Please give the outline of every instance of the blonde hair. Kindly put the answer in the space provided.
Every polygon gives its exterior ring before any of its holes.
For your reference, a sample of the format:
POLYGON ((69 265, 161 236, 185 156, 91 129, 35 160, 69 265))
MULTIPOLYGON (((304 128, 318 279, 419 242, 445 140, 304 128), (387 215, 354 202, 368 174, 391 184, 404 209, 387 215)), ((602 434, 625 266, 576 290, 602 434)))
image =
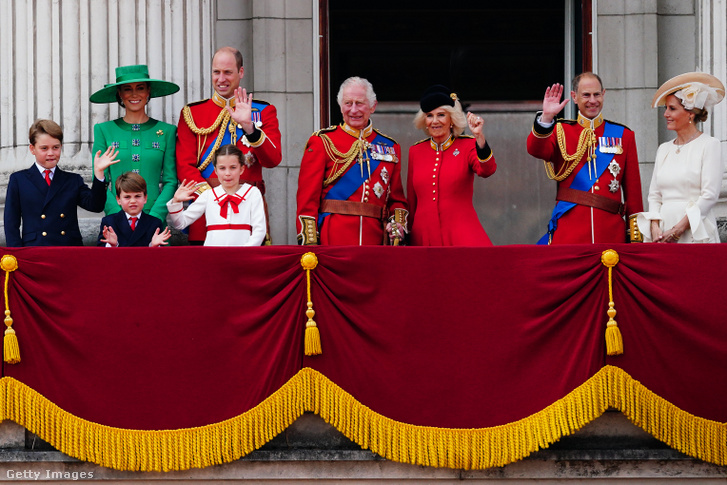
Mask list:
MULTIPOLYGON (((467 121, 460 102, 459 100, 455 100, 455 105, 452 107, 447 105, 439 106, 450 114, 452 125, 451 131, 455 137, 463 134, 467 125, 467 121)), ((428 134, 428 131, 426 125, 426 114, 420 108, 414 119, 414 126, 428 134)))

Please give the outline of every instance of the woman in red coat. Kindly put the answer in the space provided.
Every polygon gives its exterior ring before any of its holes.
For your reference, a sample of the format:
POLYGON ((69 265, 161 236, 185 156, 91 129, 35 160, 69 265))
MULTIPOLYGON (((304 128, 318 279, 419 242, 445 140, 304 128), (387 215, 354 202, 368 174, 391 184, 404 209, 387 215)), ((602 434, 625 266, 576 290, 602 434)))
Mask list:
POLYGON ((469 112, 465 116, 456 95, 443 86, 437 85, 427 89, 420 101, 421 108, 414 121, 416 127, 425 131, 430 137, 412 146, 409 151, 408 164, 407 192, 409 205, 409 223, 412 245, 439 246, 492 246, 491 242, 480 223, 472 202, 474 175, 486 178, 496 171, 495 159, 483 133, 484 120, 469 112), (474 136, 462 135, 467 124, 474 136))

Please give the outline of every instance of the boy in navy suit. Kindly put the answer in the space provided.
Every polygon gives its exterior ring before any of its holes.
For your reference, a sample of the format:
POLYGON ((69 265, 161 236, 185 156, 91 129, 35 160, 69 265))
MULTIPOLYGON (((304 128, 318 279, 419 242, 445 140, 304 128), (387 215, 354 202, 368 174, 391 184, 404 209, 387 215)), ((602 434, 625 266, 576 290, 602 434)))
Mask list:
POLYGON ((101 228, 98 240, 98 246, 117 247, 156 247, 166 244, 171 235, 169 228, 161 231, 163 224, 160 219, 142 211, 147 201, 147 185, 143 177, 133 172, 125 172, 116 179, 115 186, 116 200, 122 210, 113 214, 105 216, 101 222, 101 228))
POLYGON ((117 162, 115 149, 110 146, 102 156, 100 151, 95 155, 93 184, 90 190, 80 175, 64 171, 56 167, 61 155, 63 131, 55 121, 39 119, 29 129, 30 152, 35 156, 35 162, 30 168, 13 173, 8 184, 4 215, 4 227, 7 247, 36 246, 82 246, 83 242, 78 223, 77 206, 92 212, 101 212, 104 208, 107 184, 104 180, 104 169, 117 162))

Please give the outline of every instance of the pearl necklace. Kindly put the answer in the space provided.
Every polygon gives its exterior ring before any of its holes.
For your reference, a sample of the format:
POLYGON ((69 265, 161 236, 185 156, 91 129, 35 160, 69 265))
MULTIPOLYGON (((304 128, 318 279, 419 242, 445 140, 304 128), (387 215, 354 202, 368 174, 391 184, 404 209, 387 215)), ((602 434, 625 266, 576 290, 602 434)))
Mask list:
POLYGON ((703 134, 699 131, 697 131, 693 136, 689 138, 686 142, 679 144, 676 142, 676 138, 673 143, 677 146, 676 153, 679 154, 682 147, 686 145, 695 139, 700 135, 703 134))

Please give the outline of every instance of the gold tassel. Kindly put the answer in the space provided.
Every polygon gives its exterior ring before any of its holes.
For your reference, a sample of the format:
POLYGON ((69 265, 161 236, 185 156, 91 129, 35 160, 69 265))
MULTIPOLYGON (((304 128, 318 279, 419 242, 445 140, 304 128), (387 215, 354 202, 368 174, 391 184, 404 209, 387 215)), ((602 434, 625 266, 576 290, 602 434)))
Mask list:
POLYGON ((0 268, 5 271, 4 295, 5 303, 5 317, 4 322, 7 328, 4 333, 3 348, 4 361, 9 364, 16 364, 21 361, 18 341, 16 333, 12 327, 13 321, 9 307, 8 294, 8 289, 10 276, 10 272, 14 271, 18 268, 17 259, 11 255, 3 255, 0 261, 0 268))
POLYGON ((311 294, 310 271, 316 267, 318 263, 316 255, 312 252, 307 252, 301 258, 301 265, 306 272, 307 288, 307 306, 306 315, 308 318, 306 325, 305 333, 304 352, 306 356, 318 355, 322 354, 322 350, 319 330, 316 323, 313 319, 315 315, 311 298, 311 294))
MULTIPOLYGON (((4 362, 11 364, 16 364, 20 362, 20 355, 19 346, 16 333, 10 326, 12 323, 12 319, 8 315, 5 320, 5 324, 9 327, 5 330, 3 342, 4 362)), ((6 316, 10 312, 6 311, 6 316)))
POLYGON ((607 314, 609 318, 605 334, 607 350, 607 355, 611 356, 620 355, 624 352, 622 335, 614 318, 617 312, 614 307, 613 294, 612 271, 613 267, 619 262, 619 254, 614 250, 610 249, 603 251, 601 259, 602 264, 608 267, 609 308, 607 314))

